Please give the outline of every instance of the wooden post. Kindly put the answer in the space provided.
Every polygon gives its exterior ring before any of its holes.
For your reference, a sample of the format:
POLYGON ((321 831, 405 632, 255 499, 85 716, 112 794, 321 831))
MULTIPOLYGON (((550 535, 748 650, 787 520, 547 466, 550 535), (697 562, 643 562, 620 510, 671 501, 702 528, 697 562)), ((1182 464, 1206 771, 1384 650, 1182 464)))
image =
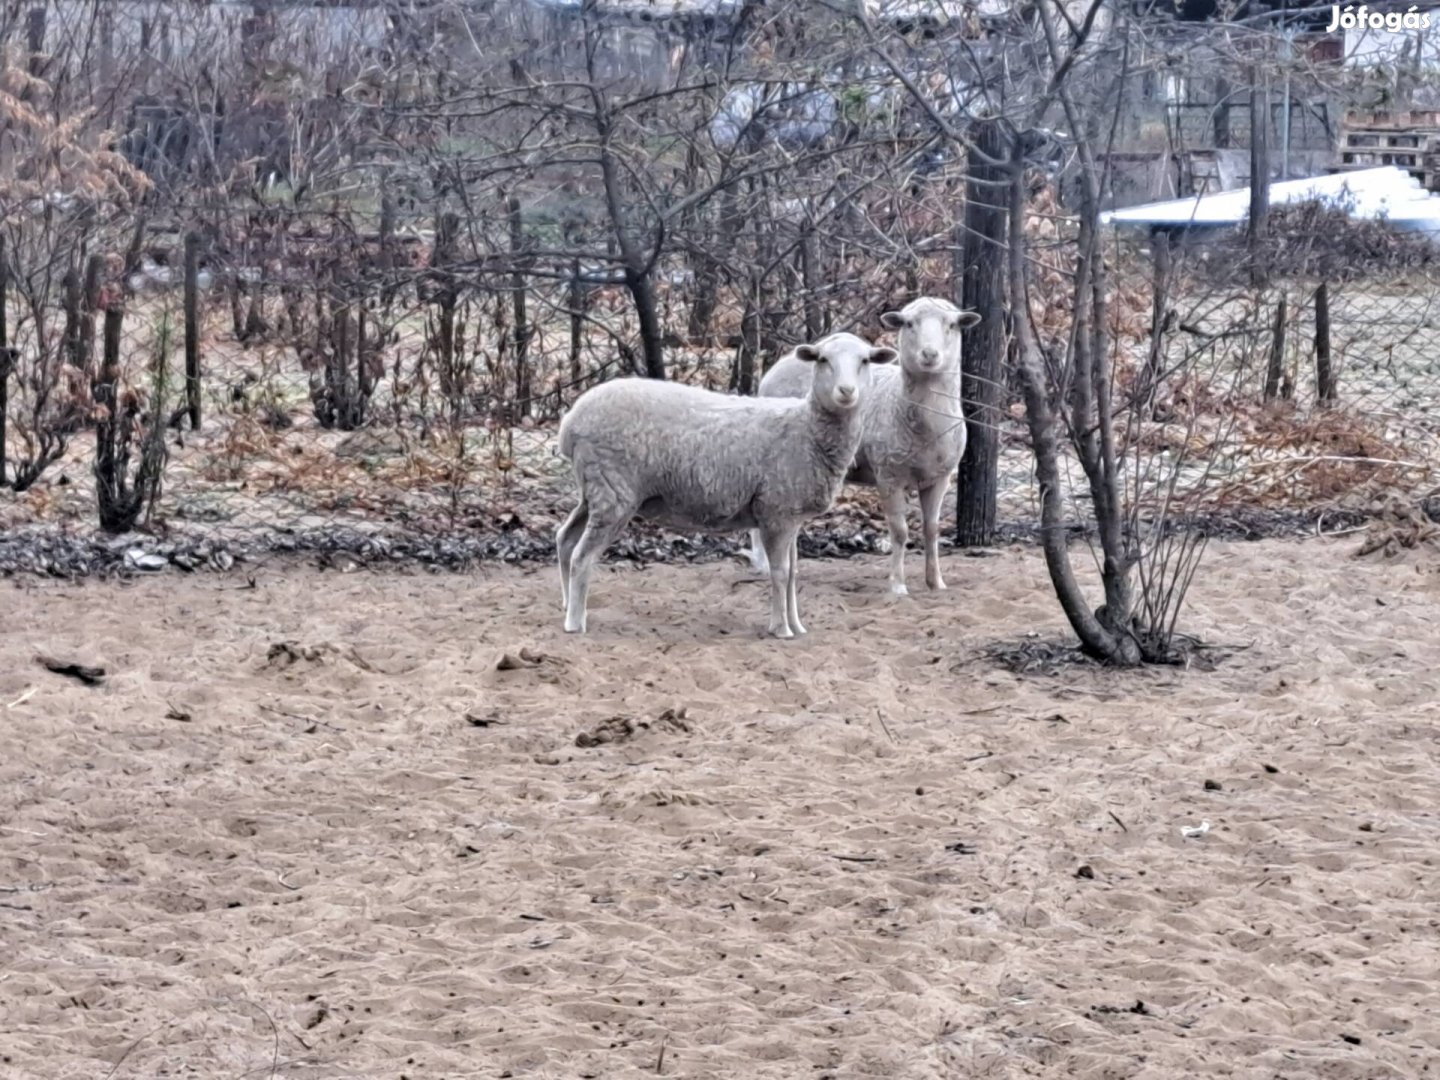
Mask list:
POLYGON ((1263 392, 1264 401, 1269 402, 1273 401, 1279 392, 1283 374, 1288 301, 1283 292, 1277 305, 1273 324, 1271 348, 1268 367, 1263 392))
POLYGON ((963 335, 962 411, 967 428, 967 448, 960 462, 957 485, 956 541, 960 546, 975 547, 993 544, 997 524, 1000 409, 1006 352, 1003 279, 1007 218, 1004 195, 1006 146, 1004 134, 997 119, 978 122, 973 138, 977 149, 997 163, 986 162, 973 155, 968 165, 963 244, 963 274, 961 278, 961 307, 981 315, 981 321, 963 335))
POLYGON ((192 230, 185 236, 185 258, 184 285, 186 394, 191 431, 199 431, 202 422, 200 337, 198 272, 199 268, 200 235, 192 230))
POLYGON ((1315 292, 1315 352, 1317 396, 1322 404, 1334 403, 1338 394, 1331 359, 1330 315, 1328 282, 1321 282, 1315 292))

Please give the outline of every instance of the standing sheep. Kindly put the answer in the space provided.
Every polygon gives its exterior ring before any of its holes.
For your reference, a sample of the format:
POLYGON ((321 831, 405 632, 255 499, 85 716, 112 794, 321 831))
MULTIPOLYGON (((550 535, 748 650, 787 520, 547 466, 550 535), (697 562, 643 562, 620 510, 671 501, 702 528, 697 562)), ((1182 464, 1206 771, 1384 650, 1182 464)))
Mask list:
MULTIPOLYGON (((945 589, 939 566, 939 516, 943 496, 966 448, 966 427, 961 408, 961 331, 976 324, 981 317, 939 298, 921 297, 896 312, 887 312, 880 318, 885 327, 900 332, 900 365, 878 371, 863 409, 864 435, 848 481, 878 487, 884 507, 890 536, 890 592, 905 596, 904 554, 908 536, 906 518, 908 489, 918 490, 923 518, 926 584, 932 591, 945 589)), ((794 397, 804 393, 805 370, 793 353, 779 360, 761 380, 759 392, 764 397, 794 397)), ((753 532, 750 557, 756 570, 766 570, 767 555, 753 532)))
POLYGON ((566 632, 585 632, 588 584, 595 561, 635 515, 669 527, 720 533, 754 529, 768 556, 772 589, 769 631, 782 639, 804 633, 796 602, 796 538, 801 523, 831 507, 861 439, 861 405, 870 392, 872 364, 888 364, 897 353, 842 332, 794 350, 795 362, 810 381, 808 397, 767 399, 736 397, 673 383, 634 378, 605 383, 583 394, 561 422, 559 452, 573 463, 580 502, 556 534, 566 632))

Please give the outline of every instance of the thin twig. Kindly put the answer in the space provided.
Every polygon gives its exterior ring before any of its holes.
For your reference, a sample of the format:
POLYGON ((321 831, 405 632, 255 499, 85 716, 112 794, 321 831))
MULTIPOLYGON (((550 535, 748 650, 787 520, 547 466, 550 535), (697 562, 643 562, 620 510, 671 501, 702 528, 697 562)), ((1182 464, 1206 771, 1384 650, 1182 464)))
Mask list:
POLYGON ((26 690, 18 697, 13 701, 9 702, 5 707, 7 711, 13 709, 26 701, 34 695, 37 691, 37 687, 32 686, 26 690))
POLYGON ((111 1080, 125 1061, 136 1048, 171 1023, 167 1022, 156 1027, 138 1038, 130 1044, 105 1076, 103 1080, 111 1080))

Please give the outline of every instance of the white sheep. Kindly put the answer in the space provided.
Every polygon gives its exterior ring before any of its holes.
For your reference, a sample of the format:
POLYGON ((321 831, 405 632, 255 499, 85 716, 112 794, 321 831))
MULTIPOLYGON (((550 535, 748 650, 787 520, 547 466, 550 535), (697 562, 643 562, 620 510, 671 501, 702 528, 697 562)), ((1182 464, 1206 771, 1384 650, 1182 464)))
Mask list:
POLYGON ((888 364, 897 354, 846 332, 794 350, 795 361, 810 381, 809 397, 764 399, 732 396, 673 383, 637 378, 621 379, 594 387, 579 398, 560 424, 559 452, 573 463, 580 502, 558 531, 556 541, 567 632, 585 632, 588 583, 596 559, 635 515, 671 528, 720 533, 754 529, 768 555, 771 583, 770 633, 785 639, 804 633, 796 601, 796 537, 801 524, 831 507, 861 440, 861 405, 870 392, 872 364, 888 364))
MULTIPOLYGON (((876 487, 881 495, 890 536, 890 591, 905 596, 904 552, 908 537, 906 518, 908 489, 918 490, 923 520, 926 585, 933 590, 945 589, 939 566, 939 517, 943 496, 966 448, 966 427, 961 408, 961 331, 979 322, 980 315, 960 309, 942 298, 920 297, 897 312, 886 312, 881 320, 885 327, 900 332, 898 368, 879 369, 863 407, 864 436, 847 480, 876 487)), ((795 397, 803 394, 805 371, 793 352, 776 363, 763 378, 758 391, 764 397, 795 397)), ((754 531, 749 555, 753 566, 763 572, 769 563, 754 531)))

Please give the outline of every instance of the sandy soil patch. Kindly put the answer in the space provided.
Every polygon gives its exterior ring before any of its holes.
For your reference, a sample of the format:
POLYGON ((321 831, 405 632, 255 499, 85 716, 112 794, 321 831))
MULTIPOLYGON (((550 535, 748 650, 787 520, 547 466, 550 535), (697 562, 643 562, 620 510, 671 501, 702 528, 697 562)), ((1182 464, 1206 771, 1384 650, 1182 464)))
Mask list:
POLYGON ((1186 625, 1212 641, 1251 644, 1214 669, 1010 675, 983 657, 994 643, 1063 630, 1035 550, 945 560, 949 593, 890 601, 881 559, 805 562, 802 579, 803 643, 761 640, 766 591, 734 563, 597 572, 587 639, 562 634, 555 571, 500 568, 462 576, 264 568, 253 590, 240 575, 169 573, 132 584, 7 584, 0 662, 0 1075, 22 1077, 923 1077, 1421 1077, 1440 1059, 1440 764, 1440 609, 1433 556, 1357 562, 1350 540, 1214 546, 1186 625), (95 687, 38 666, 36 652, 107 668, 95 687))

